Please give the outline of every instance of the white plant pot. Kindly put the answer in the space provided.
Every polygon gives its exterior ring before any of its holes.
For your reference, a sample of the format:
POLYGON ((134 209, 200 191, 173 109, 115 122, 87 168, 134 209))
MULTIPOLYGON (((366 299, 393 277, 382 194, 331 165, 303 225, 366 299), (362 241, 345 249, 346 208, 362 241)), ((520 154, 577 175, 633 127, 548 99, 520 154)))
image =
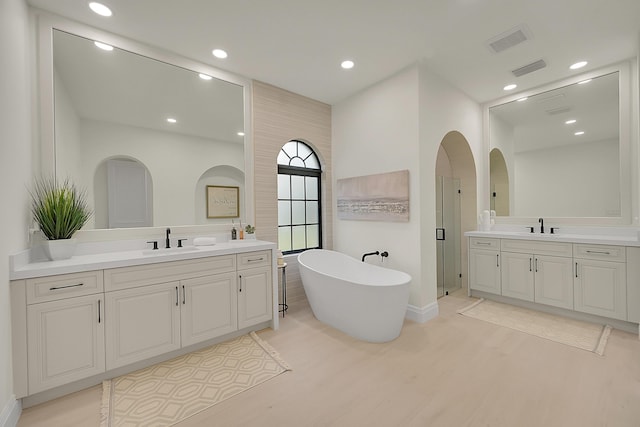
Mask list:
POLYGON ((44 251, 46 255, 49 259, 53 261, 58 260, 69 259, 74 255, 77 243, 77 239, 61 239, 57 240, 46 240, 44 243, 44 251))
POLYGON ((246 233, 244 236, 245 239, 250 240, 256 240, 256 236, 255 233, 249 234, 250 233, 246 233))

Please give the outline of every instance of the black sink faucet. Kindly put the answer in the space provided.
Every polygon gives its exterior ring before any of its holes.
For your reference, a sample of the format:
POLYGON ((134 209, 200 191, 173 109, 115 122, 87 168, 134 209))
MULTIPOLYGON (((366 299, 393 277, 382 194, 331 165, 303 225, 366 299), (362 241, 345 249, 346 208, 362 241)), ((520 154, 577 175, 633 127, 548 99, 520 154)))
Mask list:
POLYGON ((543 218, 539 218, 539 220, 538 220, 541 225, 540 228, 540 233, 545 233, 544 226, 544 222, 543 218))
POLYGON ((169 236, 171 232, 170 228, 167 228, 166 231, 166 235, 165 248, 170 248, 170 240, 169 236))

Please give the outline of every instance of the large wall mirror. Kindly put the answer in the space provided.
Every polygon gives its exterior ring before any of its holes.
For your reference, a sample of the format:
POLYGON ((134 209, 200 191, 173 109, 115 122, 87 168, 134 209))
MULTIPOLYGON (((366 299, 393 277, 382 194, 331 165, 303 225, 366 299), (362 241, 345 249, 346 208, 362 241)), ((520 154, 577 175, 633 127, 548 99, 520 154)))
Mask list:
POLYGON ((51 52, 40 53, 52 69, 42 68, 44 91, 51 90, 50 106, 45 93, 43 111, 45 116, 43 120, 43 171, 50 169, 59 177, 69 177, 86 189, 96 212, 87 228, 100 229, 143 227, 210 225, 230 222, 229 218, 212 218, 207 215, 206 188, 211 185, 239 188, 240 220, 252 219, 253 207, 246 203, 254 198, 248 185, 251 175, 248 141, 248 83, 239 77, 225 78, 226 74, 206 66, 122 38, 70 23, 41 25, 41 38, 50 38, 51 52))
POLYGON ((631 199, 628 117, 628 75, 619 66, 597 74, 574 78, 571 82, 494 105, 489 108, 490 207, 500 216, 521 218, 542 217, 557 218, 591 218, 595 222, 629 224, 631 199))

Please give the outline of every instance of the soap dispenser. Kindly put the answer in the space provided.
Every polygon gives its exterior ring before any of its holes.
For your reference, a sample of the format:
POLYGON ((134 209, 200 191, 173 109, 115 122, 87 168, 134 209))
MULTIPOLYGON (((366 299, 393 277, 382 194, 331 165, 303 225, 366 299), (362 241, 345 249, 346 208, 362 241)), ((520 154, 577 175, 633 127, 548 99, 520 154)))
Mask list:
POLYGON ((237 230, 236 230, 234 222, 232 221, 231 239, 234 240, 238 239, 237 238, 237 230))

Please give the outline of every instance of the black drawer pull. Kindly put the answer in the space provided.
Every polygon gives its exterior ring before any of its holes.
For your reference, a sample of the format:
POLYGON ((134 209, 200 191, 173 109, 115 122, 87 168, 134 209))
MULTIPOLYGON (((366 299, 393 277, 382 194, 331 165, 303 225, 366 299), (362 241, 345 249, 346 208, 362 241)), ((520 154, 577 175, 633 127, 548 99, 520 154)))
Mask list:
POLYGON ((71 285, 52 287, 48 289, 51 291, 52 291, 64 289, 70 288, 83 286, 84 284, 82 283, 78 283, 80 284, 75 284, 71 285))
POLYGON ((98 323, 101 323, 101 301, 99 298, 98 303, 98 323))
POLYGON ((262 261, 265 259, 262 257, 254 259, 248 259, 247 262, 253 262, 262 261))
POLYGON ((592 254, 599 254, 606 255, 610 255, 612 254, 608 251, 596 251, 588 250, 585 252, 592 254))

